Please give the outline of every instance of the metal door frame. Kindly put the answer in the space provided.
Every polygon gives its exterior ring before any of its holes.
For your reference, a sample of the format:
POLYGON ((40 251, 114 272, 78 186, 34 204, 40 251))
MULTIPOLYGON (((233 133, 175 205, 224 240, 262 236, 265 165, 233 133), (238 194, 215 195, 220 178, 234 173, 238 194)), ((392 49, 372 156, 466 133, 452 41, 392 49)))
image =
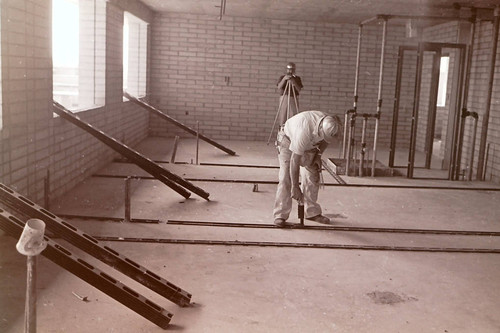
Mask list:
POLYGON ((423 58, 424 52, 435 52, 433 61, 432 76, 438 78, 431 81, 431 93, 429 99, 429 111, 427 124, 426 145, 426 162, 425 167, 429 169, 432 155, 432 141, 429 136, 434 134, 435 119, 437 107, 437 94, 439 81, 440 59, 443 48, 459 49, 459 60, 454 62, 459 65, 458 76, 458 84, 454 86, 455 90, 452 94, 455 98, 454 107, 450 109, 450 113, 453 113, 452 136, 451 148, 452 146, 451 158, 448 167, 449 172, 447 179, 452 180, 456 167, 456 161, 458 137, 458 132, 460 120, 460 116, 462 91, 465 63, 465 58, 466 44, 421 42, 416 46, 399 46, 394 104, 389 161, 389 167, 405 167, 403 166, 394 166, 394 161, 396 146, 397 127, 398 121, 402 73, 405 51, 417 51, 417 62, 411 128, 410 145, 407 169, 407 178, 414 178, 413 175, 415 159, 417 127, 423 65, 423 58))

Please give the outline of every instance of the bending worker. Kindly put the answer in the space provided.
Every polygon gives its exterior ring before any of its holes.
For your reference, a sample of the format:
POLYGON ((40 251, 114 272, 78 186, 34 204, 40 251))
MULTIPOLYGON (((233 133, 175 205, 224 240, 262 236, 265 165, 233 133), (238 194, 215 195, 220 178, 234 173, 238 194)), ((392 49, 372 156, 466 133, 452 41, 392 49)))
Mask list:
POLYGON ((286 74, 281 76, 278 80, 277 86, 279 90, 281 95, 279 103, 278 116, 278 128, 284 124, 288 118, 298 113, 298 100, 299 92, 303 87, 302 82, 300 77, 295 74, 296 67, 294 63, 291 62, 287 64, 286 70, 286 74))
POLYGON ((282 131, 278 135, 279 165, 279 182, 276 195, 273 214, 275 219, 274 223, 280 227, 290 226, 286 221, 290 214, 292 207, 292 198, 304 204, 306 219, 322 223, 330 223, 329 218, 322 215, 322 210, 317 201, 320 182, 321 160, 321 155, 340 130, 340 120, 336 117, 329 116, 320 111, 303 111, 287 120, 282 131), (299 185, 299 176, 301 172, 302 189, 299 185))

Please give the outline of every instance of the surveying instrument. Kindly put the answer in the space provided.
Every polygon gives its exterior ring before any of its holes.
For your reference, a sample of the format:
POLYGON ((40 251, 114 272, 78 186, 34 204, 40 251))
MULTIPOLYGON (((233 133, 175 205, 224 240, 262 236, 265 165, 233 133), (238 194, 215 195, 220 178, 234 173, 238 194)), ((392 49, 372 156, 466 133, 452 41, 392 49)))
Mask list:
MULTIPOLYGON (((287 119, 298 113, 298 102, 294 86, 291 80, 296 76, 291 74, 291 78, 287 80, 285 88, 280 100, 277 112, 274 121, 267 143, 269 144, 272 135, 275 129, 278 119, 283 119, 283 113, 285 113, 286 117, 280 126, 281 127, 287 119), (293 102, 295 106, 295 111, 290 108, 292 102, 293 102), (286 99, 286 110, 283 109, 284 104, 286 99), (293 101, 290 100, 293 96, 293 101)), ((289 66, 286 67, 289 68, 289 66)))

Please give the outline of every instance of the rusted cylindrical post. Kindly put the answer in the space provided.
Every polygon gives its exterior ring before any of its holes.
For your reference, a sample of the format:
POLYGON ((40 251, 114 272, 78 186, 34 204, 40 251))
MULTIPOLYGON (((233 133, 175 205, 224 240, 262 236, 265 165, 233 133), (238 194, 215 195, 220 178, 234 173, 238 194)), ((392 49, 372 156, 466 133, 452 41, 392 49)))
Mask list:
POLYGON ((42 252, 46 248, 47 244, 44 238, 45 224, 42 220, 36 219, 29 219, 26 223, 22 233, 16 245, 17 252, 27 256, 27 280, 26 293, 25 312, 24 333, 36 333, 36 301, 37 297, 36 290, 36 256, 42 252))
POLYGON ((172 152, 171 159, 170 158, 170 163, 173 164, 175 163, 176 151, 177 151, 178 143, 180 138, 179 136, 175 136, 172 152))

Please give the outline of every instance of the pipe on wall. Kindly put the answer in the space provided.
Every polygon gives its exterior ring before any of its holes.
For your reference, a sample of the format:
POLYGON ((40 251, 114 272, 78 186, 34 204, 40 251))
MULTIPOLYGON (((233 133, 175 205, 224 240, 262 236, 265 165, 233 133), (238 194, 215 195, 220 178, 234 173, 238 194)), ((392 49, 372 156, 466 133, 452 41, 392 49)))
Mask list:
POLYGON ((494 11, 493 31, 492 40, 492 45, 490 57, 489 77, 488 84, 488 90, 486 100, 486 106, 483 118, 481 129, 480 147, 479 148, 477 169, 476 180, 483 180, 483 172, 488 128, 489 118, 490 113, 494 76, 495 66, 499 33, 500 21, 500 6, 497 6, 494 11))

